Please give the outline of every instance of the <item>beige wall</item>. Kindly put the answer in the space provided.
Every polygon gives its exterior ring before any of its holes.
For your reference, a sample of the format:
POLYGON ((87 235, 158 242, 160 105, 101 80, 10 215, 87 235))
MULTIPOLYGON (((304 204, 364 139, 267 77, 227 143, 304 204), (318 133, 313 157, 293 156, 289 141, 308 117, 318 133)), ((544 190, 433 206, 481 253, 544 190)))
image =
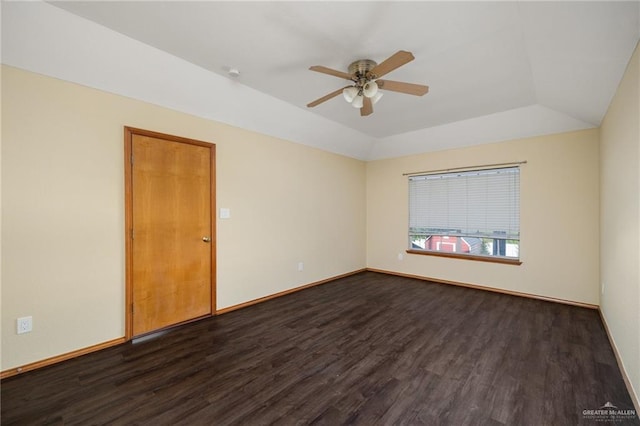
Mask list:
POLYGON ((598 145, 598 130, 589 130, 405 157, 371 162, 367 163, 367 265, 371 268, 490 287, 598 305, 598 228, 599 224, 598 145), (408 193, 407 180, 403 173, 517 161, 528 161, 521 168, 521 266, 517 266, 430 256, 407 254, 408 193))
POLYGON ((218 309, 365 267, 365 166, 363 162, 122 97, 5 66, 2 72, 2 370, 51 357, 121 337, 124 333, 124 221, 123 126, 127 125, 216 143, 217 153, 217 204, 231 209, 231 219, 218 220, 218 309), (34 332, 17 336, 15 329, 16 317, 33 315, 34 332), (297 262, 304 262, 304 271, 298 273, 297 262))
POLYGON ((635 51, 601 126, 601 149, 600 153, 601 175, 601 217, 600 238, 603 248, 600 255, 602 295, 601 309, 634 389, 637 403, 640 392, 640 122, 640 46, 635 51))

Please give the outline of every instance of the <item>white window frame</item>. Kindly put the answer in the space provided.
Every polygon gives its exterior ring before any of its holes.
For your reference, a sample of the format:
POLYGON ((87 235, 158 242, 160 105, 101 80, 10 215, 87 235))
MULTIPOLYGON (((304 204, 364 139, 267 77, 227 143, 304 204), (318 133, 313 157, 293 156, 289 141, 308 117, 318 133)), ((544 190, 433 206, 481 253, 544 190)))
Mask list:
POLYGON ((520 251, 520 165, 505 165, 505 166, 486 168, 470 168, 453 171, 413 174, 409 175, 409 198, 408 253, 460 258, 521 265, 520 251), (445 252, 428 248, 429 236, 458 237, 466 240, 477 239, 476 253, 454 252, 445 252), (497 241, 504 240, 504 251, 500 252, 500 248, 494 249, 498 253, 486 253, 484 247, 486 240, 494 242, 493 247, 497 247, 497 241), (511 250, 506 250, 507 241, 517 241, 517 256, 508 255, 511 250), (411 243, 426 238, 424 250, 411 243))

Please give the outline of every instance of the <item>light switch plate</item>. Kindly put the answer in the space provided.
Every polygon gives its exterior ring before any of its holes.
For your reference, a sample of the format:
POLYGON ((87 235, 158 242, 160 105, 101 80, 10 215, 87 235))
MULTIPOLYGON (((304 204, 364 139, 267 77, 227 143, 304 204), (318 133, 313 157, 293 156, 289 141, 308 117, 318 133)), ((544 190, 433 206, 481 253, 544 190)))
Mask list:
POLYGON ((220 220, 221 219, 227 219, 231 217, 230 214, 230 209, 228 208, 220 208, 219 213, 220 220))

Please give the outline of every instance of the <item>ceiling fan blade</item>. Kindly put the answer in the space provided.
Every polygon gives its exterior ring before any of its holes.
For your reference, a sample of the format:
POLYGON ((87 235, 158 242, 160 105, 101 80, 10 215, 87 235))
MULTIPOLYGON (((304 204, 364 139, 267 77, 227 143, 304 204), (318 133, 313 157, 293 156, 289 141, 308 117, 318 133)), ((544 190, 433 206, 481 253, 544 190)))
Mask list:
POLYGON ((415 58, 411 52, 401 50, 397 52, 387 59, 370 70, 367 76, 376 76, 373 78, 379 78, 388 73, 413 60, 415 58))
POLYGON ((379 88, 379 89, 393 91, 418 96, 422 96, 429 92, 429 87, 425 85, 414 84, 410 83, 393 81, 387 80, 377 80, 376 82, 379 88))
POLYGON ((367 97, 364 97, 363 101, 363 105, 360 109, 360 115, 363 116, 367 116, 373 113, 373 107, 371 99, 367 97))
POLYGON ((346 79, 347 80, 351 80, 352 76, 350 74, 343 72, 335 70, 323 66, 315 65, 317 66, 312 66, 309 68, 310 70, 330 75, 346 79))
POLYGON ((324 96, 306 105, 310 108, 314 107, 341 94, 345 87, 346 88, 351 86, 346 86, 343 88, 339 89, 324 96))

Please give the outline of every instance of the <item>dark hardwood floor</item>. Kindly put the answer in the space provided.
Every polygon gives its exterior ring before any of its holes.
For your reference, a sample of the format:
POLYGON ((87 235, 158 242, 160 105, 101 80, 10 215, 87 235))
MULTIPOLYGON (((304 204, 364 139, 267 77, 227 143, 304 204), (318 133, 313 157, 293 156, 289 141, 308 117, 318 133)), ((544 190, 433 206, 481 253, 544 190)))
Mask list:
MULTIPOLYGON (((1 384, 2 425, 90 425, 97 424, 202 425, 323 424, 394 425, 551 425, 604 424, 583 416, 583 410, 596 410, 609 401, 622 410, 633 408, 597 311, 471 289, 366 272, 226 314, 185 325, 147 342, 125 344, 4 380, 1 384)), ((640 424, 638 417, 614 424, 640 424)))

